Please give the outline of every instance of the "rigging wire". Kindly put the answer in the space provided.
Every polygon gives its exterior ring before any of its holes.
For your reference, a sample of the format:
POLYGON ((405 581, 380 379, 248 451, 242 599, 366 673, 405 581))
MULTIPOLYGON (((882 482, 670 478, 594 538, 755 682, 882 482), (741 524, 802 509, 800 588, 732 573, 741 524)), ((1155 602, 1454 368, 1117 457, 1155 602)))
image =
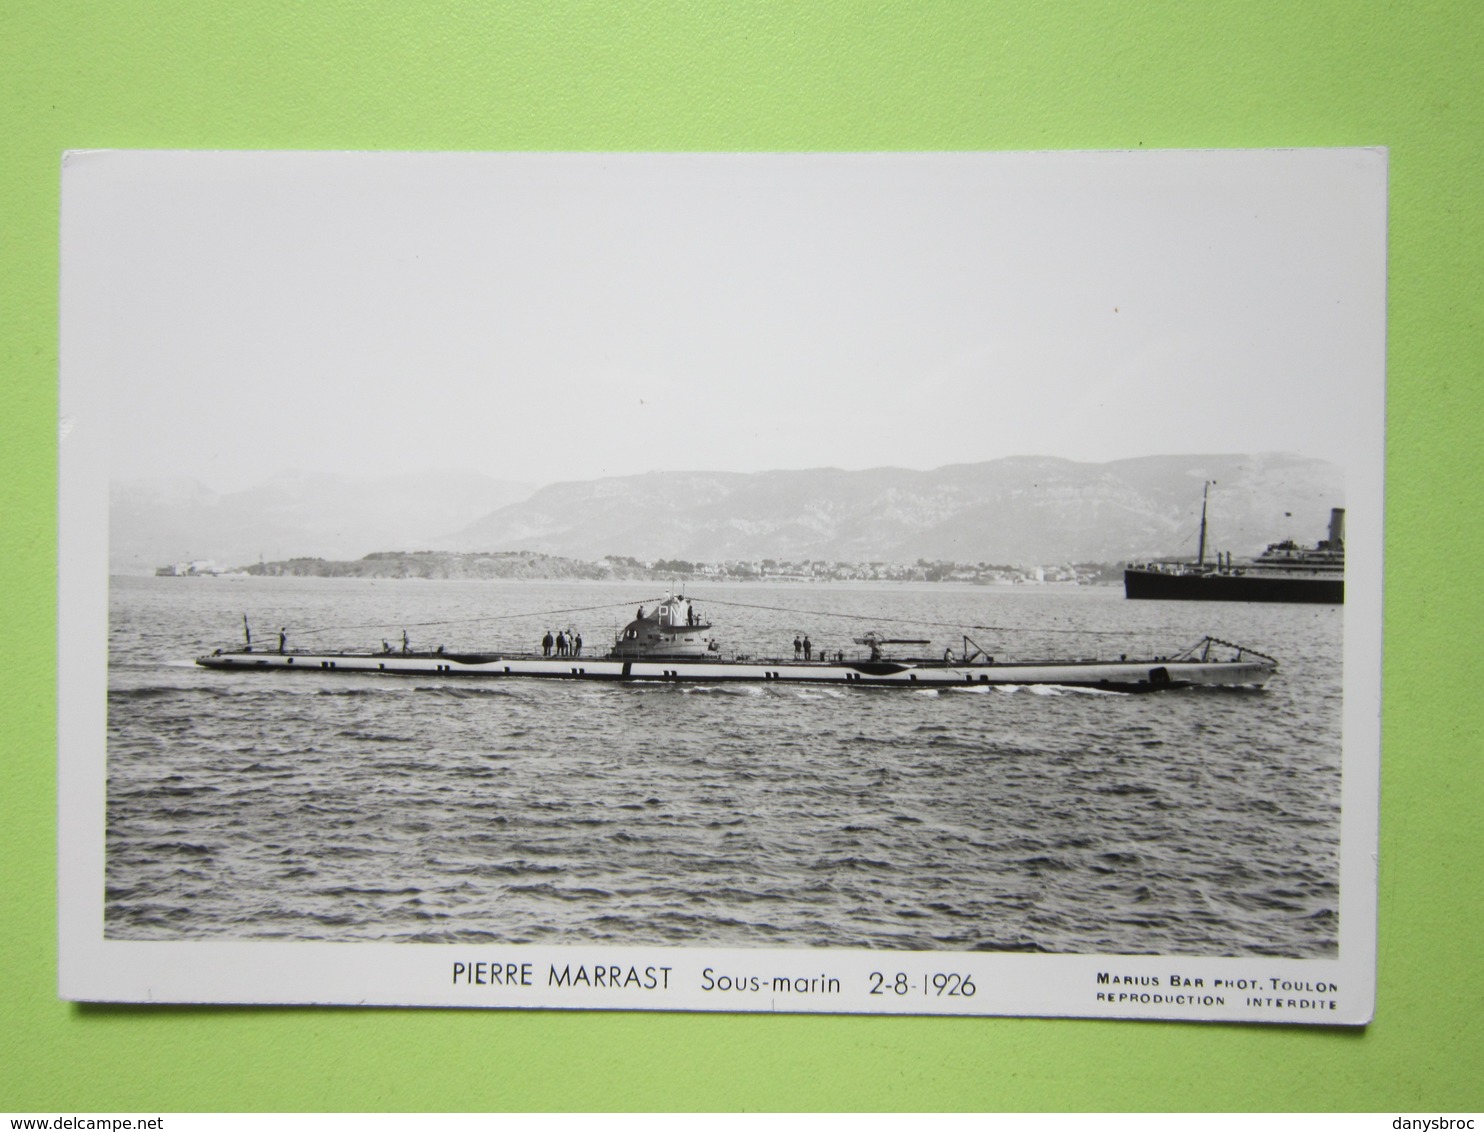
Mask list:
MULTIPOLYGON (((1129 630, 1098 630, 1075 628, 1010 626, 937 621, 930 619, 869 615, 730 601, 708 596, 690 599, 706 604, 868 623, 893 623, 954 629, 959 631, 1061 633, 1083 636, 1129 636, 1129 630)), ((396 626, 400 629, 422 629, 453 625, 466 626, 514 620, 550 617, 566 614, 598 611, 659 602, 664 598, 655 597, 590 606, 407 623, 396 626)), ((381 621, 354 625, 342 625, 296 630, 293 635, 299 639, 327 633, 387 629, 394 622, 381 621)))
POLYGON ((1094 635, 1127 636, 1128 630, 1096 630, 1072 628, 1038 627, 1031 629, 1024 627, 946 622, 927 619, 855 614, 727 601, 710 597, 699 599, 710 605, 718 605, 799 614, 807 616, 828 617, 864 622, 886 622, 945 628, 1001 632, 1072 633, 1085 636, 1094 635))
MULTIPOLYGON (((473 617, 469 617, 399 624, 389 621, 383 621, 351 625, 336 625, 294 630, 294 638, 302 638, 334 632, 346 632, 375 629, 384 631, 394 624, 399 629, 420 629, 452 625, 469 626, 483 623, 555 616, 562 614, 597 611, 661 601, 663 598, 648 598, 639 602, 629 601, 591 606, 473 617)), ((274 633, 270 632, 265 639, 273 637, 274 633)))

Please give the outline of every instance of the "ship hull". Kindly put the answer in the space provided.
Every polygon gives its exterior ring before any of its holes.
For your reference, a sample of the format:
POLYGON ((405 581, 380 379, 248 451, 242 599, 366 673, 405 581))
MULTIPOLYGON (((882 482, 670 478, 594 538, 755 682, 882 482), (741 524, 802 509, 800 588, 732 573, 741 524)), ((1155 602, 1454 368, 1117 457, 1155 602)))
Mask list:
POLYGON ((1225 572, 1170 572, 1129 568, 1124 571, 1125 594, 1127 599, 1163 600, 1344 604, 1344 577, 1292 575, 1265 575, 1255 572, 1238 574, 1225 572))
POLYGON ((930 661, 865 661, 836 663, 734 660, 571 658, 556 659, 523 655, 451 654, 262 653, 233 650, 199 658, 196 664, 215 670, 378 674, 392 676, 450 676, 476 678, 529 677, 572 680, 671 683, 791 683, 928 689, 1028 685, 1069 686, 1121 692, 1140 692, 1197 686, 1260 687, 1276 672, 1276 664, 1256 659, 1219 660, 1063 661, 947 664, 930 661))

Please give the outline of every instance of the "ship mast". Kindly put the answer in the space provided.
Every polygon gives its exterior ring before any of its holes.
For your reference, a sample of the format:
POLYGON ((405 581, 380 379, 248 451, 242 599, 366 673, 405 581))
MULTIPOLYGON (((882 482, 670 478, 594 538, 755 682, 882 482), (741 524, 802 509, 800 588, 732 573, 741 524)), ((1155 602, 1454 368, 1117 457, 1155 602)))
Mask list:
POLYGON ((1212 481, 1205 481, 1203 485, 1203 499, 1198 552, 1198 568, 1203 566, 1206 547, 1207 529, 1207 502, 1209 487, 1212 481))

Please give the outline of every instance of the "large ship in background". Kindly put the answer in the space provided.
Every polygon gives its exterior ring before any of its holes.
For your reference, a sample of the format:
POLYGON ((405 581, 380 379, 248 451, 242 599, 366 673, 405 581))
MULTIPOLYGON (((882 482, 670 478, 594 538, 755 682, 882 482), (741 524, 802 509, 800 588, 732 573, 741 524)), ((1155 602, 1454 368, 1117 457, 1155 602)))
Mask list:
POLYGON ((1124 572, 1125 596, 1129 599, 1180 600, 1342 604, 1344 600, 1344 508, 1332 508, 1327 538, 1309 547, 1288 539, 1269 545, 1263 553, 1251 559, 1235 559, 1229 554, 1219 554, 1207 562, 1207 498, 1204 492, 1197 561, 1163 561, 1128 565, 1124 572))

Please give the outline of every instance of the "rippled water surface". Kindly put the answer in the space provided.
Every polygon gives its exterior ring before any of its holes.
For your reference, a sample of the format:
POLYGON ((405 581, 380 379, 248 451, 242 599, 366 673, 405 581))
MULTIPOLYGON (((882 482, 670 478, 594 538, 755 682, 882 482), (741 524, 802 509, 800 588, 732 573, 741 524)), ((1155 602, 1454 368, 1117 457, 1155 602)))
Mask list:
POLYGON ((1043 688, 923 691, 765 686, 722 687, 206 671, 189 662, 210 648, 240 642, 243 612, 263 638, 287 625, 292 645, 377 646, 408 628, 414 645, 532 647, 545 629, 577 627, 590 645, 607 639, 649 593, 640 585, 230 578, 117 579, 111 587, 106 931, 111 938, 473 941, 1331 956, 1337 952, 1341 609, 1328 607, 1126 601, 1115 587, 695 586, 696 605, 716 622, 727 653, 774 654, 800 631, 831 651, 870 626, 958 647, 960 625, 999 658, 1167 653, 1209 632, 1277 655, 1283 667, 1265 691, 1193 690, 1138 696, 1043 688), (619 604, 610 609, 540 617, 538 611, 619 604))

